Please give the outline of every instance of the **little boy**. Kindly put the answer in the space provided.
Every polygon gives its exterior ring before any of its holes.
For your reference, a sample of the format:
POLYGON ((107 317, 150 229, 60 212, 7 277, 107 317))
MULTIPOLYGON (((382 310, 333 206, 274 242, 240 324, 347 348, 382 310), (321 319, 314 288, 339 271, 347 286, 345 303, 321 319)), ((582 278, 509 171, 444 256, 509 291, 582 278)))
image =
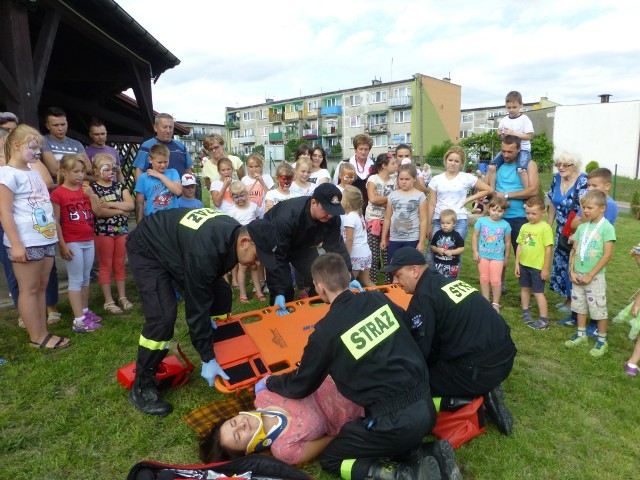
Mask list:
POLYGON ((182 186, 182 195, 177 200, 176 208, 187 208, 191 209, 196 208, 204 208, 203 202, 195 198, 196 188, 197 183, 196 178, 193 174, 187 173, 182 176, 181 182, 182 186))
POLYGON ((459 233, 454 230, 457 220, 457 216, 454 210, 446 209, 440 213, 440 223, 441 229, 434 234, 430 243, 430 249, 434 254, 434 259, 433 268, 438 272, 447 278, 458 278, 461 255, 464 251, 464 240, 459 233))
POLYGON ((136 198, 136 219, 138 223, 142 221, 143 217, 161 210, 176 208, 176 197, 182 194, 182 187, 179 174, 177 170, 168 168, 169 158, 170 154, 169 149, 164 145, 159 143, 152 146, 149 151, 149 159, 151 168, 139 176, 135 186, 136 198))
POLYGON ((608 351, 607 336, 608 313, 606 306, 606 292, 605 267, 612 257, 614 244, 616 237, 614 228, 604 216, 608 199, 604 192, 594 189, 587 192, 581 199, 582 212, 585 223, 581 224, 574 235, 573 246, 569 259, 570 271, 570 278, 573 285, 572 290, 572 310, 577 313, 578 332, 569 340, 565 342, 565 347, 572 348, 588 344, 586 329, 587 325, 586 314, 590 314, 591 319, 598 322, 598 337, 594 348, 589 352, 593 357, 600 358, 608 351))
POLYGON ((532 197, 525 202, 525 212, 528 222, 522 226, 517 238, 517 245, 515 260, 515 276, 519 278, 521 294, 522 318, 526 325, 537 330, 545 330, 549 328, 547 299, 544 294, 546 280, 549 278, 554 240, 554 234, 550 225, 542 220, 545 212, 545 203, 540 197, 532 197), (539 320, 534 323, 529 310, 530 295, 532 290, 539 309, 539 320))
MULTIPOLYGON (((528 187, 528 177, 527 172, 528 164, 531 159, 531 141, 534 131, 531 120, 525 115, 519 112, 523 106, 522 95, 516 91, 510 91, 505 98, 505 103, 508 115, 500 120, 498 127, 499 136, 501 140, 508 135, 519 137, 521 140, 521 149, 518 155, 517 162, 517 166, 524 188, 528 187)), ((505 162, 501 152, 499 153, 491 162, 489 166, 490 174, 495 174, 495 171, 505 162)))
POLYGON ((345 186, 352 185, 356 177, 356 172, 355 168, 353 164, 346 162, 340 163, 339 172, 339 181, 337 186, 341 192, 344 190, 345 186))

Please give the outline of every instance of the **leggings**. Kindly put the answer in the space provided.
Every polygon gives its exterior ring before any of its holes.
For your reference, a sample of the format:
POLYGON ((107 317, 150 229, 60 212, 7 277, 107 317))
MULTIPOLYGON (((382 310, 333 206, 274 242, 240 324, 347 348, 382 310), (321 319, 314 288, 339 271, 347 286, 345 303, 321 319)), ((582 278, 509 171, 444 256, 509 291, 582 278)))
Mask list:
POLYGON ((502 282, 502 272, 504 264, 504 260, 495 260, 483 258, 480 258, 478 266, 480 277, 480 284, 485 285, 500 286, 502 282))
POLYGON ((95 254, 94 241, 89 239, 89 241, 73 242, 67 243, 68 248, 73 252, 73 256, 71 260, 66 260, 68 279, 68 291, 80 291, 82 287, 90 285, 90 272, 92 268, 95 254))
POLYGON ((98 281, 100 285, 109 285, 111 282, 111 272, 114 272, 115 281, 124 281, 126 276, 125 265, 126 249, 125 245, 127 234, 113 236, 101 235, 94 237, 95 248, 99 263, 99 268, 98 281))
MULTIPOLYGON (((367 230, 367 235, 368 243, 372 253, 372 259, 370 271, 370 280, 377 285, 378 283, 379 269, 388 264, 387 249, 380 249, 381 235, 376 235, 367 230)), ((385 274, 386 283, 391 283, 392 281, 390 274, 385 274)))

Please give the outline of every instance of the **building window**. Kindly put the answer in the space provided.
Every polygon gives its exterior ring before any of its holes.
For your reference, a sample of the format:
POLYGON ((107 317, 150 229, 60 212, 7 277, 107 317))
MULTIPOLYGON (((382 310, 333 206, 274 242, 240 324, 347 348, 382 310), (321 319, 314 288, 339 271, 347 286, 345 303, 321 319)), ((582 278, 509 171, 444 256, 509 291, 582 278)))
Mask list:
POLYGON ((282 126, 280 125, 274 125, 273 128, 273 133, 278 133, 282 132, 282 126))
POLYGON ((350 105, 353 107, 361 105, 362 99, 363 98, 359 95, 352 95, 348 98, 350 98, 350 105))
POLYGON ((254 120, 255 118, 255 112, 253 111, 249 112, 243 112, 243 120, 246 121, 254 120))
POLYGON ((330 107, 341 106, 341 97, 332 97, 334 98, 329 98, 325 100, 325 105, 326 107, 330 107))
POLYGON ((244 137, 253 136, 253 128, 249 128, 244 130, 244 137))
POLYGON ((266 137, 268 136, 270 132, 269 133, 270 128, 268 127, 263 127, 261 130, 261 135, 262 137, 266 137))
POLYGON ((361 125, 360 120, 360 116, 351 116, 350 119, 350 127, 360 127, 361 125))
POLYGON ((317 100, 312 100, 314 101, 309 101, 307 104, 308 110, 311 111, 317 110, 319 107, 319 101, 317 100))
POLYGON ((387 123, 387 117, 386 113, 382 114, 369 115, 369 126, 373 126, 385 124, 387 123))
POLYGON ((403 111, 398 111, 394 112, 394 123, 407 123, 411 122, 411 110, 401 110, 403 111))
POLYGON ((258 111, 258 118, 262 120, 267 118, 267 110, 265 109, 261 109, 259 110, 258 111))
POLYGON ((411 142, 411 134, 409 133, 404 134, 400 133, 398 134, 394 134, 392 138, 392 145, 398 145, 403 143, 406 144, 410 144, 411 142))
POLYGON ((474 114, 472 113, 468 114, 462 114, 461 118, 461 122, 464 123, 469 122, 473 122, 474 120, 474 114))
POLYGON ((232 130, 231 133, 231 137, 232 139, 236 139, 240 137, 239 132, 240 134, 239 130, 232 130))
POLYGON ((400 97, 411 96, 411 88, 410 86, 406 86, 404 87, 394 88, 393 91, 393 97, 397 98, 400 97))
POLYGON ((386 102, 387 100, 387 92, 388 91, 384 90, 383 91, 379 91, 372 93, 370 99, 370 103, 379 103, 386 102))
POLYGON ((387 135, 375 135, 371 137, 373 141, 373 147, 387 146, 388 142, 387 135))

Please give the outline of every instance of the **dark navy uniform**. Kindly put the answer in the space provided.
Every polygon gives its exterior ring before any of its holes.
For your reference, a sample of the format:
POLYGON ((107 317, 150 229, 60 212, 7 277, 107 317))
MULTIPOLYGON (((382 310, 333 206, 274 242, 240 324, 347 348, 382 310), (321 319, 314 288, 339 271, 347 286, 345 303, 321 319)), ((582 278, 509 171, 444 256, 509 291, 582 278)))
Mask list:
POLYGON ((511 338, 509 326, 477 289, 460 280, 448 279, 428 269, 420 277, 404 318, 428 365, 431 393, 435 396, 479 396, 485 394, 500 384, 510 373, 516 353, 516 348, 511 338))
POLYGON ((296 269, 311 286, 310 296, 316 295, 311 280, 310 266, 318 255, 317 248, 321 246, 327 252, 332 252, 341 255, 351 273, 351 260, 341 234, 341 222, 338 215, 327 222, 320 222, 312 219, 310 213, 311 197, 298 197, 278 203, 266 213, 264 218, 270 221, 276 228, 280 237, 280 246, 275 254, 276 264, 276 269, 267 269, 267 282, 272 306, 277 295, 284 295, 286 302, 292 301, 294 297, 294 289, 289 262, 296 269))
POLYGON ((315 325, 315 330, 310 336, 299 367, 295 372, 268 377, 266 385, 269 390, 288 398, 303 398, 315 391, 327 376, 331 375, 342 395, 365 408, 365 417, 345 424, 339 434, 327 447, 320 458, 322 468, 332 473, 343 474, 343 478, 363 479, 367 474, 369 466, 380 458, 400 455, 419 445, 422 439, 434 427, 436 415, 432 399, 429 393, 427 369, 419 350, 402 320, 403 310, 378 291, 355 294, 347 290, 338 295, 332 303, 328 314, 315 325))

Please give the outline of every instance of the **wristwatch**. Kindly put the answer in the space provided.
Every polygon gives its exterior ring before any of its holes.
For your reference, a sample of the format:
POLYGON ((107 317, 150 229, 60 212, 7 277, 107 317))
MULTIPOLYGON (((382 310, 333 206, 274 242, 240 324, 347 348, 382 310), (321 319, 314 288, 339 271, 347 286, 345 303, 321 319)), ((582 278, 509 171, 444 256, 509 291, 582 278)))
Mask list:
POLYGON ((505 199, 509 199, 509 193, 505 193, 504 196, 505 199))

